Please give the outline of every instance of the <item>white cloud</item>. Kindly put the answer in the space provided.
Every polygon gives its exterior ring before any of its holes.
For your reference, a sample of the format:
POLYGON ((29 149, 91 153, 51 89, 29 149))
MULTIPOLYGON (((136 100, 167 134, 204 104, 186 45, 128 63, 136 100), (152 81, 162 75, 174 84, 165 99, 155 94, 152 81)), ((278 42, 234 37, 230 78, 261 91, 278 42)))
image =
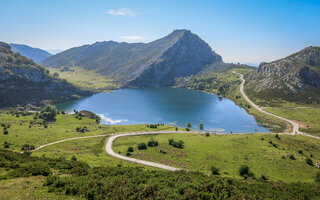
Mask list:
POLYGON ((128 36, 120 36, 121 39, 125 41, 130 42, 142 41, 146 39, 144 36, 134 35, 130 35, 128 36))
POLYGON ((106 13, 110 15, 121 16, 127 16, 125 15, 129 16, 133 16, 134 14, 130 9, 126 8, 121 8, 123 9, 111 9, 106 13))

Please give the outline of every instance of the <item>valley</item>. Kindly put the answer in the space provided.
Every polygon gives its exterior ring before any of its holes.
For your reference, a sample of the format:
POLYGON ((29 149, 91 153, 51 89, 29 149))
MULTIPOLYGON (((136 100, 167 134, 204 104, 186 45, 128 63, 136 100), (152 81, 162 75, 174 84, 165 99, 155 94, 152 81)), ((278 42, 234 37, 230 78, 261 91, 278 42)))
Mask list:
POLYGON ((67 199, 71 198, 100 199, 194 199, 257 199, 314 199, 319 197, 320 168, 319 81, 320 52, 318 47, 308 47, 285 58, 268 63, 261 63, 258 68, 242 64, 225 63, 219 55, 200 37, 188 30, 179 29, 162 38, 146 43, 133 43, 105 41, 72 48, 55 55, 49 55, 39 49, 0 42, 0 119, 2 132, 0 136, 0 188, 8 199, 23 199, 13 188, 25 183, 21 190, 31 199, 67 199))

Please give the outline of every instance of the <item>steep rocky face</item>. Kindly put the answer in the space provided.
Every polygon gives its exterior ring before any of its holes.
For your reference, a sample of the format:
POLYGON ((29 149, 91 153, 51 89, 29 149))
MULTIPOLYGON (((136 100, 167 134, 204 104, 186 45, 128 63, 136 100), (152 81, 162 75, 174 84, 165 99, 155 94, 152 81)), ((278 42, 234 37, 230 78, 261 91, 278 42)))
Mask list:
MULTIPOLYGON (((257 95, 264 93, 269 93, 272 91, 275 93, 281 93, 288 98, 290 98, 290 94, 298 94, 303 96, 305 92, 309 94, 303 98, 316 98, 311 94, 316 92, 320 92, 320 47, 309 47, 300 51, 285 58, 269 63, 261 63, 258 69, 256 70, 247 77, 246 88, 257 95)), ((273 94, 277 96, 281 96, 281 94, 273 94)))
POLYGON ((6 43, 0 42, 0 107, 7 106, 15 106, 19 104, 22 105, 29 103, 38 103, 43 100, 60 101, 67 100, 83 96, 90 95, 91 93, 76 88, 72 85, 60 79, 52 77, 47 70, 28 59, 22 56, 18 53, 14 53, 10 50, 10 46, 6 43))
POLYGON ((221 62, 222 60, 220 56, 213 52, 209 45, 202 40, 196 35, 187 30, 176 30, 167 36, 158 40, 148 43, 119 43, 111 41, 107 42, 98 42, 91 45, 86 45, 79 47, 73 48, 47 59, 42 62, 44 66, 49 67, 74 66, 82 67, 86 69, 95 70, 98 72, 118 81, 121 85, 133 87, 164 86, 174 85, 174 77, 187 76, 201 71, 205 66, 214 62, 221 62))
POLYGON ((44 50, 38 48, 34 48, 26 45, 19 44, 15 44, 11 43, 10 46, 12 51, 21 54, 21 55, 33 60, 33 61, 38 63, 43 60, 51 56, 52 54, 44 50))

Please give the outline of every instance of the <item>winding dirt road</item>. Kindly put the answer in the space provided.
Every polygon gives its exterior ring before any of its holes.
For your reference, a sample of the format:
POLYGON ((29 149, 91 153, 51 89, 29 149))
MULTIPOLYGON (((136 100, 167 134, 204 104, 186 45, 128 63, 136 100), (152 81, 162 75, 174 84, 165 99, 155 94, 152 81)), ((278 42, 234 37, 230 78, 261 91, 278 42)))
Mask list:
POLYGON ((244 80, 243 75, 235 72, 232 72, 240 75, 240 80, 241 78, 242 82, 240 86, 240 90, 241 94, 248 103, 253 107, 263 113, 280 119, 285 121, 291 124, 293 128, 291 135, 292 134, 298 134, 299 132, 299 124, 283 117, 270 113, 266 111, 265 111, 257 105, 252 102, 245 93, 244 90, 245 78, 244 80))
POLYGON ((286 133, 289 134, 295 135, 297 134, 306 136, 318 139, 320 139, 320 137, 304 133, 299 131, 299 127, 300 125, 294 121, 290 120, 285 118, 271 113, 264 110, 257 105, 252 102, 245 93, 244 90, 245 79, 244 79, 242 74, 238 73, 233 71, 233 73, 240 75, 240 80, 241 78, 242 82, 240 86, 240 90, 241 94, 248 103, 253 107, 259 111, 263 113, 277 118, 285 121, 291 124, 293 128, 291 133, 286 133))

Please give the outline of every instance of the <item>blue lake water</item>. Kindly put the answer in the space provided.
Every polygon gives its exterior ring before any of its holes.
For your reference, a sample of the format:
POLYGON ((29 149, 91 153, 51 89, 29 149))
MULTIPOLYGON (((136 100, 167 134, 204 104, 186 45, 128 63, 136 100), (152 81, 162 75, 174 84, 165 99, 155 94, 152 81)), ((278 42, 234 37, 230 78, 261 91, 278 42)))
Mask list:
POLYGON ((232 132, 236 133, 254 133, 256 128, 258 132, 271 132, 267 129, 258 125, 254 117, 250 115, 243 109, 230 100, 225 98, 221 99, 214 95, 192 90, 181 88, 144 88, 140 89, 123 89, 117 90, 111 93, 100 93, 83 99, 56 104, 59 110, 65 110, 71 113, 74 109, 79 110, 89 110, 101 116, 103 124, 140 124, 161 123, 173 125, 181 127, 185 127, 189 121, 192 125, 192 129, 198 129, 200 123, 204 123, 204 128, 208 131, 228 133, 232 132))

